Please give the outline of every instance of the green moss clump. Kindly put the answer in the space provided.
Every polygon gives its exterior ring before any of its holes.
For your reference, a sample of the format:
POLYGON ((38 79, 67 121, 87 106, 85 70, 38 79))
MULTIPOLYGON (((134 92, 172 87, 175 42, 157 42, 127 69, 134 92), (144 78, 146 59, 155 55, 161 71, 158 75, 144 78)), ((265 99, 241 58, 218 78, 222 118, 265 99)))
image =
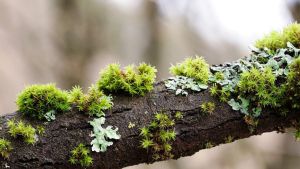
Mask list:
POLYGON ((80 144, 71 151, 71 155, 72 154, 69 160, 70 163, 74 165, 79 164, 83 167, 88 167, 92 165, 93 163, 93 159, 90 155, 90 151, 84 146, 84 144, 80 143, 82 144, 80 144))
POLYGON ((70 106, 68 102, 68 96, 67 92, 60 90, 53 84, 48 84, 46 85, 33 85, 25 88, 18 97, 16 102, 19 110, 24 115, 42 120, 46 120, 46 114, 50 112, 58 113, 61 112, 66 111, 70 109, 70 106))
POLYGON ((283 29, 283 35, 285 42, 289 42, 293 44, 294 46, 299 47, 300 47, 300 24, 296 23, 294 23, 289 25, 283 29))
POLYGON ((17 122, 14 120, 9 120, 7 123, 7 124, 9 131, 8 131, 12 137, 17 138, 19 136, 23 137, 24 141, 28 144, 34 144, 36 141, 36 132, 35 128, 33 128, 30 124, 26 124, 22 121, 17 122))
POLYGON ((200 106, 203 113, 213 114, 212 113, 214 112, 215 108, 215 104, 212 102, 206 102, 202 104, 200 105, 202 106, 200 106))
POLYGON ((274 31, 272 31, 272 32, 261 39, 256 41, 255 46, 260 49, 265 48, 267 48, 273 51, 275 51, 278 49, 287 47, 287 43, 289 42, 295 46, 296 47, 300 47, 300 24, 296 23, 293 23, 284 28, 282 32, 274 31))
POLYGON ((275 84, 276 78, 272 71, 272 69, 267 67, 262 71, 259 70, 255 68, 253 68, 249 71, 244 72, 241 74, 241 78, 239 82, 238 83, 238 92, 240 97, 245 98, 250 101, 253 105, 254 107, 267 106, 277 106, 278 100, 278 91, 279 91, 275 84))
POLYGON ((7 140, 2 138, 1 140, 0 138, 0 153, 3 158, 9 158, 9 156, 11 152, 13 149, 13 148, 10 141, 7 140))
POLYGON ((176 138, 176 134, 174 130, 175 121, 170 118, 167 114, 161 113, 157 113, 154 119, 149 126, 145 127, 142 128, 141 131, 140 135, 142 136, 141 146, 145 149, 150 150, 152 154, 153 160, 166 160, 172 158, 173 158, 172 149, 172 143, 176 138))
POLYGON ((293 61, 289 66, 290 71, 287 78, 286 91, 286 104, 290 105, 289 107, 295 108, 298 109, 300 108, 300 101, 299 103, 300 97, 300 57, 299 57, 293 61))
POLYGON ((97 86, 99 90, 103 90, 103 91, 112 93, 123 92, 128 93, 132 95, 145 95, 145 94, 153 89, 153 85, 155 81, 156 75, 157 70, 153 67, 144 63, 143 63, 138 66, 137 67, 132 65, 125 67, 124 71, 120 69, 120 65, 118 64, 111 64, 104 70, 100 73, 100 78, 97 83, 97 86))
POLYGON ((267 48, 271 50, 274 50, 286 47, 286 41, 285 41, 283 36, 282 33, 280 33, 276 31, 272 31, 272 32, 261 39, 257 40, 255 44, 256 47, 261 49, 263 48, 267 48))
POLYGON ((109 109, 113 106, 112 97, 110 96, 105 96, 103 92, 98 90, 93 84, 89 89, 88 93, 84 94, 81 88, 77 86, 76 86, 70 91, 69 96, 69 102, 75 104, 75 105, 79 110, 87 113, 91 116, 95 116, 94 115, 99 117, 104 116, 104 111, 109 109))
POLYGON ((209 66, 203 58, 203 57, 196 56, 195 58, 190 57, 183 61, 183 62, 176 65, 173 65, 170 69, 170 73, 177 76, 183 76, 193 78, 199 82, 203 84, 207 84, 209 77, 210 72, 209 67, 209 66))

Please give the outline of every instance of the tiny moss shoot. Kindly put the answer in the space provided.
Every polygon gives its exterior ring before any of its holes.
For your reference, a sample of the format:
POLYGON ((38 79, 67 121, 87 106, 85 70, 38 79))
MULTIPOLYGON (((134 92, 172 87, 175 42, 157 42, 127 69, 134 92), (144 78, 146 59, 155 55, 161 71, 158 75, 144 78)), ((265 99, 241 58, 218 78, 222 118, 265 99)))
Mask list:
POLYGON ((45 133, 45 128, 43 126, 39 125, 37 127, 36 125, 36 130, 38 134, 38 135, 43 136, 45 133))
POLYGON ((74 165, 80 164, 82 167, 90 167, 93 163, 93 159, 90 154, 90 150, 81 143, 71 151, 71 156, 69 160, 70 163, 74 165))
POLYGON ((182 112, 178 111, 175 113, 175 118, 176 120, 180 120, 183 119, 183 115, 182 112))
POLYGON ((30 124, 26 124, 22 121, 21 120, 17 122, 18 121, 13 120, 9 120, 7 123, 9 135, 10 134, 13 138, 17 138, 18 136, 22 137, 27 144, 33 144, 35 143, 37 139, 35 127, 34 129, 30 124))
POLYGON ((193 58, 193 57, 188 58, 181 63, 174 65, 170 68, 170 72, 172 75, 179 76, 183 76, 195 79, 197 81, 203 84, 207 84, 209 77, 210 72, 209 70, 209 66, 206 62, 203 57, 196 56, 196 57, 193 58))
POLYGON ((229 137, 228 135, 225 139, 225 143, 232 143, 234 139, 233 137, 229 135, 229 137))
POLYGON ((205 145, 206 150, 207 149, 215 147, 213 146, 215 145, 211 142, 207 142, 205 145))
POLYGON ((1 140, 0 138, 0 153, 2 157, 7 159, 8 157, 9 159, 10 154, 13 149, 13 148, 10 141, 7 140, 2 138, 1 140))
POLYGON ((152 156, 153 160, 165 160, 173 158, 172 149, 172 142, 176 140, 176 135, 174 125, 175 125, 175 121, 170 118, 167 114, 161 113, 157 113, 154 119, 149 126, 141 128, 141 132, 140 134, 142 138, 141 145, 142 148, 146 149, 152 153, 152 156))
POLYGON ((54 113, 54 114, 66 111, 70 109, 70 106, 68 102, 68 96, 67 92, 60 90, 53 84, 49 84, 45 85, 34 85, 26 87, 24 91, 22 91, 18 97, 16 102, 19 110, 21 113, 27 116, 42 120, 47 120, 45 116, 50 112, 54 113))
POLYGON ((93 84, 89 89, 88 94, 84 94, 81 88, 77 86, 74 87, 69 93, 69 100, 70 104, 75 104, 79 111, 86 112, 88 115, 93 116, 101 117, 104 116, 104 111, 109 109, 113 106, 112 97, 110 96, 106 96, 103 92, 98 90, 93 84))
POLYGON ((214 83, 210 89, 210 93, 212 97, 213 96, 219 98, 221 102, 227 102, 231 96, 231 94, 230 89, 226 87, 222 87, 221 85, 214 83))
POLYGON ((206 102, 202 104, 201 104, 200 108, 201 106, 201 111, 204 113, 208 114, 212 114, 214 112, 215 108, 215 104, 212 102, 206 102))
POLYGON ((142 96, 153 89, 153 85, 155 81, 156 75, 157 70, 153 67, 144 63, 143 63, 138 66, 131 65, 124 68, 126 69, 122 71, 119 64, 111 64, 104 70, 100 73, 100 78, 97 83, 97 86, 98 90, 102 90, 109 93, 116 93, 121 92, 133 95, 140 95, 142 96))

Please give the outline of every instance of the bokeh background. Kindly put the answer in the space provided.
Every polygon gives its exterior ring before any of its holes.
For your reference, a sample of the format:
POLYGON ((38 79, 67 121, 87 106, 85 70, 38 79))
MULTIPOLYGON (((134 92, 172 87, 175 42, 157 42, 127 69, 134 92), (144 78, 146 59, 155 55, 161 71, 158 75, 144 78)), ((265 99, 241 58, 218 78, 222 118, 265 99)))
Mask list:
MULTIPOLYGON (((28 0, 24 1, 12 0, 0 0, 0 111, 2 115, 16 111, 15 101, 16 95, 28 84, 55 82, 60 88, 69 89, 76 84, 86 88, 97 80, 99 70, 103 68, 109 63, 117 62, 124 66, 128 64, 137 64, 144 61, 158 67, 158 80, 167 78, 169 65, 183 60, 186 56, 203 55, 210 64, 216 64, 234 60, 249 54, 249 47, 254 41, 272 30, 278 30, 289 23, 300 20, 300 0, 175 0, 28 0)), ((296 143, 291 134, 266 133, 261 136, 256 136, 226 145, 222 145, 208 150, 203 150, 190 157, 182 158, 176 161, 161 162, 150 165, 143 164, 125 169, 300 169, 300 143, 296 143)))

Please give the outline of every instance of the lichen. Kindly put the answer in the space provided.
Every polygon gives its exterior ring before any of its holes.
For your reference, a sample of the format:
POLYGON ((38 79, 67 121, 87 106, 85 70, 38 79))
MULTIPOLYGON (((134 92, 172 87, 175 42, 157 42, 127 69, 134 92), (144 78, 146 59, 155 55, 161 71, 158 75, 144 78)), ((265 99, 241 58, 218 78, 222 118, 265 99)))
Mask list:
POLYGON ((183 76, 177 76, 175 77, 170 77, 166 82, 165 80, 165 85, 168 90, 175 91, 175 94, 178 95, 182 95, 187 96, 190 91, 201 92, 199 91, 205 90, 209 87, 207 86, 209 85, 203 84, 197 81, 192 78, 190 78, 183 76))
POLYGON ((93 125, 93 131, 91 135, 92 138, 93 136, 93 139, 91 143, 92 147, 92 151, 99 152, 105 152, 109 146, 113 145, 112 139, 116 140, 121 138, 121 135, 117 134, 118 128, 113 129, 113 127, 112 126, 108 126, 105 128, 101 126, 105 123, 105 118, 101 117, 102 118, 96 118, 89 122, 92 127, 93 125))

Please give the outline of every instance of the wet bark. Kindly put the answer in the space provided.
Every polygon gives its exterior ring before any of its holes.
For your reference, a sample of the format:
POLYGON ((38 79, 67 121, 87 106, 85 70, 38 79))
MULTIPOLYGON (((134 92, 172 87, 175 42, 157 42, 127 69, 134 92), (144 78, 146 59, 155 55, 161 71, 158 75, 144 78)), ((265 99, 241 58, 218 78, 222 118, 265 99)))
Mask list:
MULTIPOLYGON (((192 93, 187 96, 176 96, 173 92, 166 90, 162 81, 155 85, 155 89, 143 97, 134 97, 122 95, 114 96, 114 106, 110 111, 106 112, 106 125, 111 125, 119 127, 119 132, 122 136, 120 140, 114 141, 114 145, 108 148, 107 152, 103 153, 99 153, 91 152, 95 162, 91 168, 104 169, 117 169, 142 163, 152 163, 151 155, 144 149, 140 148, 140 142, 139 129, 152 121, 154 113, 162 111, 171 115, 174 115, 176 111, 181 111, 185 117, 181 120, 176 122, 176 140, 173 145, 173 153, 176 159, 185 156, 190 156, 202 149, 206 148, 205 144, 209 142, 215 145, 226 143, 226 137, 231 136, 235 140, 273 131, 284 132, 284 128, 292 127, 300 116, 297 112, 291 112, 286 116, 281 116, 274 110, 264 110, 262 115, 259 119, 259 124, 254 132, 250 132, 249 127, 245 122, 241 113, 232 110, 230 106, 225 103, 220 102, 209 94, 209 90, 196 93, 192 93), (211 101, 216 104, 216 109, 211 115, 204 115, 200 110, 201 103, 211 101), (130 122, 136 125, 134 128, 127 128, 130 122)), ((11 118, 22 119, 29 122, 35 126, 38 122, 22 117, 17 113, 2 117, 0 136, 8 139, 12 141, 14 148, 9 159, 0 159, 1 168, 8 166, 12 169, 26 168, 61 169, 68 169, 83 168, 83 167, 71 165, 68 161, 70 155, 70 151, 80 143, 89 144, 91 140, 90 133, 92 128, 87 122, 93 119, 85 115, 74 110, 57 116, 55 121, 45 124, 46 133, 38 139, 40 140, 34 145, 26 145, 22 140, 11 138, 7 133, 6 121, 11 118)))

